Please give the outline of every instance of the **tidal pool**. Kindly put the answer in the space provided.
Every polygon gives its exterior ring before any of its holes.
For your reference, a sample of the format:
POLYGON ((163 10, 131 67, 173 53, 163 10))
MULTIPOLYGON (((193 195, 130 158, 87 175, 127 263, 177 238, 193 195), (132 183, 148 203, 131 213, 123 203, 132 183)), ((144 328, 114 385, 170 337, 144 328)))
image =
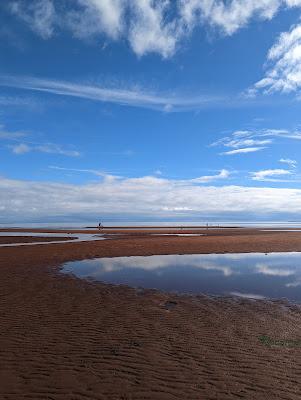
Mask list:
POLYGON ((250 253, 246 254, 221 254, 199 255, 166 255, 105 258, 71 262, 64 264, 62 273, 72 273, 78 277, 85 278, 116 284, 125 284, 133 287, 154 288, 165 291, 182 293, 220 295, 228 295, 259 299, 270 298, 275 299, 286 298, 292 301, 301 302, 301 253, 271 253, 267 255, 260 253, 250 253))
POLYGON ((0 247, 12 247, 27 246, 42 245, 61 244, 73 242, 79 242, 101 240, 107 239, 101 234, 93 234, 71 233, 52 233, 30 232, 24 232, 20 231, 20 232, 15 231, 11 232, 10 231, 4 232, 6 231, 1 231, 0 236, 9 237, 38 237, 53 238, 62 237, 67 239, 62 241, 57 241, 53 240, 53 241, 21 243, 0 244, 0 247))

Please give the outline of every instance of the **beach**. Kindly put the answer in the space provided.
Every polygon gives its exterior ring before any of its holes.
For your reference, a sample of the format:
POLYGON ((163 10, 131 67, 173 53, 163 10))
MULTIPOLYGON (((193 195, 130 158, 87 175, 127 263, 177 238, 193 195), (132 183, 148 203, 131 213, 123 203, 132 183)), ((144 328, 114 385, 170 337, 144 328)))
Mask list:
MULTIPOLYGON (((212 253, 285 252, 301 251, 301 232, 266 231, 255 229, 165 229, 163 234, 201 234, 205 236, 160 236, 163 230, 129 229, 125 234, 123 229, 102 230, 102 234, 109 240, 0 248, 1 277, 0 282, 0 399, 65 399, 69 400, 96 399, 124 400, 157 399, 299 399, 301 395, 300 375, 301 359, 300 333, 301 329, 301 307, 284 300, 255 300, 227 297, 181 295, 90 281, 59 273, 62 265, 68 261, 101 257, 142 256, 160 254, 208 254, 212 253)), ((7 235, 4 240, 11 241, 7 235)))

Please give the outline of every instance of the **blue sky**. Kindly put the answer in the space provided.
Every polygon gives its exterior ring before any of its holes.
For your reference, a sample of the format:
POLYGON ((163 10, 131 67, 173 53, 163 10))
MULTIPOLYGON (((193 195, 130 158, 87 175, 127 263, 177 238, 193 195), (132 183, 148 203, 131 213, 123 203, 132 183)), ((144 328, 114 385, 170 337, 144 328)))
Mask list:
POLYGON ((230 1, 210 0, 59 0, 12 1, 0 4, 0 222, 114 219, 224 219, 299 219, 301 210, 300 171, 301 122, 300 117, 301 57, 301 0, 230 1))

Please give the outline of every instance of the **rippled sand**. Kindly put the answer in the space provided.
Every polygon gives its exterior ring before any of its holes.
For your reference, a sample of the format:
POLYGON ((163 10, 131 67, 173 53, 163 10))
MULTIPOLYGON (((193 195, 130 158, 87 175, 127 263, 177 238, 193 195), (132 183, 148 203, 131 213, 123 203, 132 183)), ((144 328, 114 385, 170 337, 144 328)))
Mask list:
POLYGON ((227 298, 223 299, 200 296, 183 297, 152 291, 139 290, 90 282, 59 274, 59 266, 65 261, 97 257, 157 254, 265 251, 301 251, 301 233, 244 231, 223 233, 213 232, 212 236, 192 237, 162 237, 138 235, 103 241, 30 246, 0 249, 0 399, 65 399, 69 400, 96 399, 150 399, 196 399, 301 399, 301 348, 295 345, 301 337, 301 307, 279 301, 275 302, 227 298))

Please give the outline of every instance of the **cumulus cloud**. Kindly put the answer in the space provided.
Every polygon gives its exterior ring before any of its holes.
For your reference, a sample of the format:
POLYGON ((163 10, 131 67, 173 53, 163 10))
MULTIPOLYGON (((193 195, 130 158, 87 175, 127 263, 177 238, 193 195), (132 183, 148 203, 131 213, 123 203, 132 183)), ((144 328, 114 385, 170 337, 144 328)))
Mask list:
POLYGON ((139 56, 152 52, 158 53, 164 57, 172 56, 183 38, 187 37, 196 28, 203 25, 218 29, 222 34, 231 35, 241 28, 245 26, 254 18, 261 20, 271 20, 281 8, 301 7, 301 2, 297 0, 224 0, 118 0, 74 0, 73 2, 49 0, 33 0, 29 2, 22 0, 12 1, 11 11, 27 24, 44 39, 50 38, 53 34, 55 29, 69 29, 73 35, 79 38, 97 37, 104 35, 113 40, 122 39, 127 39, 134 52, 139 56))
POLYGON ((69 29, 70 29, 77 38, 85 38, 105 33, 108 36, 113 39, 117 39, 121 34, 124 28, 124 16, 125 8, 124 10, 125 0, 76 0, 80 10, 71 9, 67 13, 64 21, 69 29))
POLYGON ((211 25, 220 28, 225 34, 230 35, 248 23, 252 17, 256 16, 263 20, 267 20, 272 19, 280 7, 284 2, 280 0, 253 0, 249 1, 237 0, 228 1, 214 0, 181 0, 181 13, 185 22, 190 26, 194 26, 201 22, 206 22, 211 25))
POLYGON ((264 78, 257 82, 253 87, 248 90, 247 94, 254 97, 258 92, 262 92, 266 94, 277 92, 287 93, 299 91, 301 84, 301 24, 293 26, 289 31, 281 34, 274 45, 268 52, 267 61, 268 68, 264 78))
POLYGON ((48 183, 0 178, 0 204, 1 214, 8 220, 20 221, 21 218, 33 220, 49 218, 88 218, 103 215, 153 217, 159 217, 196 216, 205 218, 215 215, 243 215, 256 213, 257 216, 273 216, 284 213, 291 215, 301 212, 301 189, 264 188, 233 186, 226 186, 218 187, 197 185, 189 181, 179 181, 164 179, 156 177, 141 177, 137 178, 101 179, 98 183, 89 183, 81 185, 69 184, 48 183))
POLYGON ((132 0, 131 5, 133 12, 133 18, 130 24, 129 35, 129 41, 135 53, 141 56, 149 52, 156 52, 162 54, 164 58, 172 55, 175 51, 176 45, 180 32, 177 28, 176 20, 168 22, 165 14, 170 3, 169 1, 154 2, 153 0, 132 0))

